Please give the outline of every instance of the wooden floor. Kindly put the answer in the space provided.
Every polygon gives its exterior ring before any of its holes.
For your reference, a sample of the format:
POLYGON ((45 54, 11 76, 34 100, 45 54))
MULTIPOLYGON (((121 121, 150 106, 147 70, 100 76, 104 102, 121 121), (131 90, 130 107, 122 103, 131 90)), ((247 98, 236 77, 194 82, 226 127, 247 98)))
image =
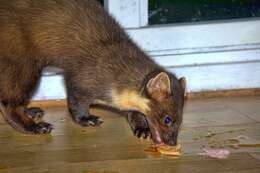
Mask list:
POLYGON ((55 126, 52 135, 42 136, 37 136, 23 135, 16 132, 12 129, 0 118, 0 173, 46 173, 48 172, 59 173, 139 173, 143 172, 156 173, 162 172, 169 173, 211 173, 215 172, 222 173, 260 173, 260 148, 254 147, 237 149, 226 146, 224 141, 231 137, 235 137, 239 135, 246 135, 252 138, 260 140, 260 96, 248 97, 221 98, 190 100, 186 105, 184 117, 184 123, 180 138, 180 142, 183 146, 183 155, 179 158, 175 158, 153 154, 145 151, 151 145, 151 141, 147 140, 139 140, 134 137, 124 118, 115 114, 100 110, 94 110, 94 112, 102 117, 105 121, 101 127, 97 128, 82 128, 74 124, 70 119, 65 107, 51 107, 45 108, 46 112, 45 119, 50 122, 55 126), (222 147, 229 149, 232 152, 228 159, 220 160, 198 155, 203 146, 222 147))

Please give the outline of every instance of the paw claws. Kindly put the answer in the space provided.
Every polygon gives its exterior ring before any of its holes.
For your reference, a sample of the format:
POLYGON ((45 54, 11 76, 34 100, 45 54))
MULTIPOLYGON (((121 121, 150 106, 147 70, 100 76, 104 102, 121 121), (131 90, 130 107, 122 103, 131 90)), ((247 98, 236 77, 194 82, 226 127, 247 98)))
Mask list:
POLYGON ((34 124, 27 128, 29 129, 26 130, 33 132, 35 134, 47 134, 51 133, 51 132, 53 128, 54 127, 50 124, 45 122, 39 122, 41 123, 34 124))
POLYGON ((139 128, 134 130, 134 135, 139 138, 147 139, 150 135, 150 130, 146 128, 145 129, 139 128))
POLYGON ((88 125, 94 126, 96 124, 92 121, 88 121, 88 125))
POLYGON ((98 118, 98 120, 101 124, 102 123, 105 121, 101 118, 98 118))
POLYGON ((96 116, 90 115, 86 117, 81 117, 80 119, 76 119, 76 122, 82 126, 97 126, 101 125, 104 121, 100 118, 96 116))

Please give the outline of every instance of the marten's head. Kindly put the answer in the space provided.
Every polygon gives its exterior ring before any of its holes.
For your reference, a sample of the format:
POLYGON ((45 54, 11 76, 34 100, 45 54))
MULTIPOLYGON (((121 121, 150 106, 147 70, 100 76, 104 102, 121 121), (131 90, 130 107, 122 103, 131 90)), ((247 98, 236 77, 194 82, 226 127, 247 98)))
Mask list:
POLYGON ((149 99, 149 109, 146 113, 146 118, 148 122, 152 137, 153 141, 156 143, 163 143, 169 145, 176 145, 177 141, 178 133, 182 122, 182 118, 184 103, 185 94, 186 82, 185 78, 177 79, 173 74, 162 72, 150 78, 146 83, 143 89, 145 97, 149 99))

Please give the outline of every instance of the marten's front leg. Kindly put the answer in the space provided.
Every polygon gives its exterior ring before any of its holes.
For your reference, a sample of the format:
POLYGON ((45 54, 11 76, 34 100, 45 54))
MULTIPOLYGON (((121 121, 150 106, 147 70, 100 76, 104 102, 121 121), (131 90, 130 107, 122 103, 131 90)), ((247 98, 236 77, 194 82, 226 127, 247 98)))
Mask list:
POLYGON ((145 116, 141 113, 137 111, 127 111, 126 114, 126 118, 135 136, 137 136, 139 139, 140 137, 147 138, 149 135, 150 137, 150 131, 148 123, 145 116))
POLYGON ((68 95, 68 107, 74 121, 78 124, 82 126, 98 126, 103 123, 103 121, 100 117, 93 115, 90 114, 89 111, 91 103, 93 103, 91 97, 87 97, 83 95, 79 95, 74 92, 69 92, 68 95))

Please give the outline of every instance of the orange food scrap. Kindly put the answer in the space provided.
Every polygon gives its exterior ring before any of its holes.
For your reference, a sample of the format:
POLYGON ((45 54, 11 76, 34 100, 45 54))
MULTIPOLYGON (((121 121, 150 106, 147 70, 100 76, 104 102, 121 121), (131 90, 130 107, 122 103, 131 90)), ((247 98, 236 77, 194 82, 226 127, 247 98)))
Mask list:
POLYGON ((160 144, 155 146, 156 150, 162 154, 174 156, 180 156, 181 154, 181 145, 179 144, 175 146, 169 146, 164 144, 160 144))

